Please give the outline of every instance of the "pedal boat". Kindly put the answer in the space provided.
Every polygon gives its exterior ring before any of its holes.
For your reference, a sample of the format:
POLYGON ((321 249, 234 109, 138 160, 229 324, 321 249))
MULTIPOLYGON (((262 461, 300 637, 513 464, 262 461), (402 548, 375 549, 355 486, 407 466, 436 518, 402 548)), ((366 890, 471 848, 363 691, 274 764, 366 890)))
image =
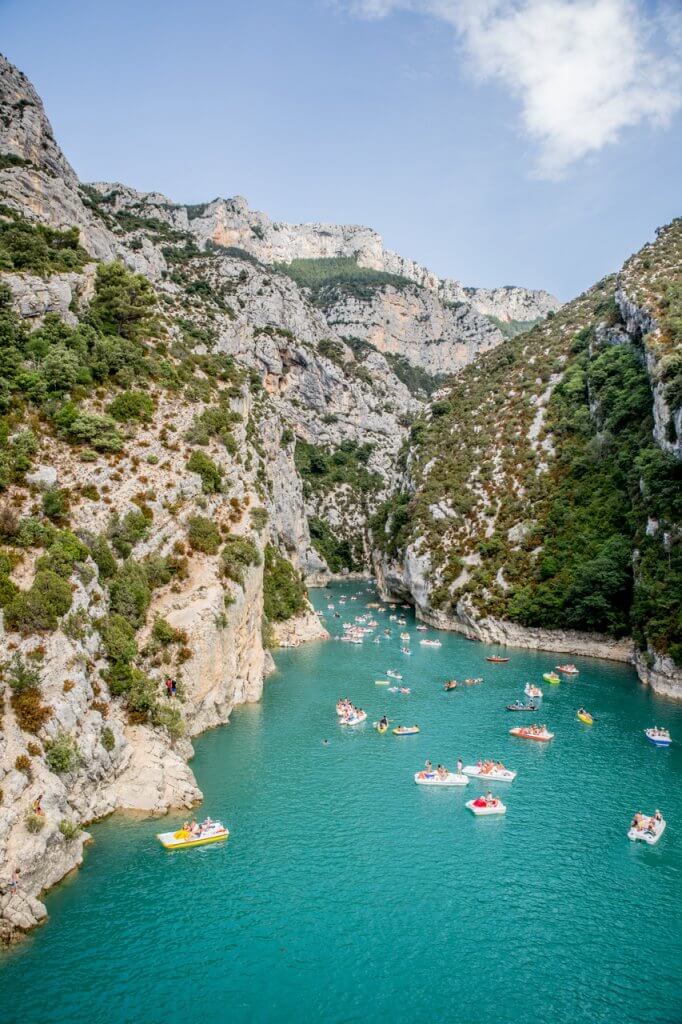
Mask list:
POLYGON ((472 811, 476 816, 501 815, 505 815, 507 808, 498 798, 488 805, 482 797, 477 799, 466 802, 466 807, 472 811))
POLYGON ((449 772, 446 776, 440 777, 437 772, 433 772, 427 773, 422 771, 415 773, 414 778, 415 783, 419 785, 442 787, 460 787, 468 784, 469 780, 466 775, 449 772))
POLYGON ((188 831, 181 829, 177 831, 157 834, 157 838, 166 849, 181 849, 209 844, 227 839, 230 835, 229 830, 219 822, 215 822, 210 827, 197 837, 191 839, 188 831))
POLYGON ((666 819, 662 819, 656 823, 653 832, 649 831, 648 827, 644 828, 638 828, 630 827, 627 834, 629 839, 633 841, 642 841, 650 845, 654 845, 658 842, 666 828, 666 819))
POLYGON ((511 782, 516 778, 517 772, 506 769, 500 771, 495 769, 485 772, 474 765, 467 765, 462 770, 464 775, 486 781, 511 782))

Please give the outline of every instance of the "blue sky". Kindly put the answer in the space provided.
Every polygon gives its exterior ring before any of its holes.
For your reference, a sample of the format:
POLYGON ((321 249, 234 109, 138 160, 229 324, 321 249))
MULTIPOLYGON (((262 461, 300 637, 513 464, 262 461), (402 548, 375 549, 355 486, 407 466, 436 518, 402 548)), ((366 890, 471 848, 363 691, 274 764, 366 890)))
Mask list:
POLYGON ((147 0, 85 3, 72 0, 0 0, 0 47, 31 78, 42 97, 61 146, 83 180, 117 180, 188 203, 238 194, 277 220, 364 223, 382 232, 386 245, 466 284, 543 286, 565 300, 613 269, 682 209, 679 192, 682 145, 679 69, 669 42, 679 27, 670 9, 642 0, 249 0, 147 0))

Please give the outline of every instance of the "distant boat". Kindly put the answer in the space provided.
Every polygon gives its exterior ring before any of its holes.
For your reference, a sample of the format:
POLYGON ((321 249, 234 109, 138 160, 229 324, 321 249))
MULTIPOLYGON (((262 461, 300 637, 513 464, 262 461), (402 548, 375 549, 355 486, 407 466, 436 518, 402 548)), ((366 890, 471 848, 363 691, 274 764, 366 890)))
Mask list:
POLYGON ((495 656, 488 656, 485 660, 491 663, 500 664, 509 662, 510 658, 495 656))

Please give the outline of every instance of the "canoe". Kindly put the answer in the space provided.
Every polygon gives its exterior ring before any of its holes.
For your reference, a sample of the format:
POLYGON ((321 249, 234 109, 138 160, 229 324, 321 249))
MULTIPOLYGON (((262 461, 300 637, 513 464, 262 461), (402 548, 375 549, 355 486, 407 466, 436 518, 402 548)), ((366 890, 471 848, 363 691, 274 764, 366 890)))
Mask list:
POLYGON ((393 730, 393 734, 397 736, 412 735, 416 734, 420 732, 420 728, 417 726, 412 727, 397 727, 393 730))
POLYGON ((657 736, 651 728, 644 731, 647 739, 657 747, 666 747, 671 745, 672 741, 671 737, 657 736))
POLYGON ((478 778, 484 781, 500 781, 511 782, 516 778, 517 772, 506 769, 501 771, 493 770, 489 772, 483 772, 476 766, 469 765, 464 767, 462 771, 464 775, 474 778, 478 778))
POLYGON ((589 725, 593 725, 593 717, 589 713, 585 712, 586 713, 577 712, 577 718, 585 724, 589 725))
POLYGON ((510 734, 521 738, 543 742, 547 742, 554 738, 554 733, 549 732, 539 733, 540 734, 530 733, 526 728, 520 727, 509 729, 510 734))
POLYGON ((496 664, 500 664, 509 662, 509 658, 500 657, 496 656, 490 656, 486 657, 486 661, 496 664))
POLYGON ((650 845, 654 845, 658 842, 666 828, 666 822, 664 818, 661 821, 657 822, 653 834, 644 829, 637 829, 630 827, 627 834, 629 839, 635 841, 642 841, 650 845))
POLYGON ((216 823, 201 836, 191 839, 189 837, 189 833, 181 829, 175 832, 169 832, 157 834, 157 838, 166 849, 180 849, 198 846, 220 841, 225 840, 229 837, 229 830, 223 827, 220 823, 216 823))
POLYGON ((467 802, 466 807, 470 809, 476 816, 498 815, 502 815, 506 813, 506 807, 498 798, 493 805, 489 806, 483 805, 477 805, 477 801, 473 800, 467 802))
POLYGON ((464 775, 449 772, 446 777, 440 778, 436 772, 427 774, 420 772, 414 774, 415 784, 422 785, 440 787, 458 787, 468 785, 469 779, 464 775))
POLYGON ((557 685, 561 683, 560 677, 555 673, 549 672, 543 674, 543 679, 552 685, 557 685))

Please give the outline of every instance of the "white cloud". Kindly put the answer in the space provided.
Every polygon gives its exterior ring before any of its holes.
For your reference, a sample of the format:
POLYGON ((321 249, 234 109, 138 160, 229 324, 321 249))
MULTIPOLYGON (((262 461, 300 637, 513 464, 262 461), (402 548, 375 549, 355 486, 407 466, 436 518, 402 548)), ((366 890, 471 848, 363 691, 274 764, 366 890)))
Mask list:
POLYGON ((674 40, 679 37, 682 17, 679 6, 645 6, 644 0, 350 0, 350 10, 367 18, 382 18, 398 10, 433 16, 452 26, 472 74, 501 82, 520 103, 522 129, 538 146, 537 174, 544 178, 560 178, 568 165, 618 140, 623 130, 644 122, 665 126, 682 105, 682 61, 674 40))

